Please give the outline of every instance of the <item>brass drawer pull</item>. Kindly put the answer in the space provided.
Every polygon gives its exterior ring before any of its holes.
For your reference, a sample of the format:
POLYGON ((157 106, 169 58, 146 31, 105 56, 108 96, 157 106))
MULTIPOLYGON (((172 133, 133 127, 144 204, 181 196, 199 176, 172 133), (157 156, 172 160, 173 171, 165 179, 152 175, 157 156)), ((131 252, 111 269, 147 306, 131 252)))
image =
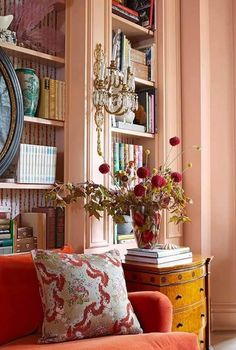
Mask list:
POLYGON ((178 300, 178 299, 182 299, 182 295, 177 295, 175 299, 178 300))
POLYGON ((200 288, 200 292, 204 292, 204 288, 200 288))
POLYGON ((201 318, 205 317, 205 314, 201 314, 201 318))
POLYGON ((204 341, 202 340, 199 341, 201 342, 199 343, 204 344, 204 341))
POLYGON ((177 328, 183 327, 183 324, 182 323, 178 323, 177 326, 177 328))

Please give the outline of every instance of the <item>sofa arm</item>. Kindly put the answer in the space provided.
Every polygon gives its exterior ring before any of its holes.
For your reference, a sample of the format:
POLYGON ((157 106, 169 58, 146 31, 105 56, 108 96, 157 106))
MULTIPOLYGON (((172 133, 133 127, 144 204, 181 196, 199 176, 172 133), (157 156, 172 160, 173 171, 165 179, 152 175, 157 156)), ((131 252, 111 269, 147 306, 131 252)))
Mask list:
POLYGON ((134 292, 128 293, 129 299, 133 307, 135 313, 139 321, 144 333, 155 332, 170 332, 172 325, 172 305, 170 301, 167 296, 157 291, 142 291, 140 292, 134 292))

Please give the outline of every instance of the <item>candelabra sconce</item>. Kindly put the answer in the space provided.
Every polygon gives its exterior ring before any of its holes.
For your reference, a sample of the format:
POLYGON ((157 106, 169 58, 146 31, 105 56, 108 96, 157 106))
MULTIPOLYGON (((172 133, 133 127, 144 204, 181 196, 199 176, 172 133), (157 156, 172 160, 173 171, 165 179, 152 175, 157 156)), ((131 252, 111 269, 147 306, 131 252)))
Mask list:
POLYGON ((109 66, 106 66, 104 53, 101 44, 97 44, 94 53, 95 57, 95 61, 93 69, 95 78, 94 79, 93 103, 96 109, 94 118, 97 132, 97 151, 99 155, 102 155, 101 144, 101 137, 102 127, 104 123, 105 112, 111 115, 121 116, 130 111, 135 111, 138 107, 138 97, 135 91, 135 82, 133 73, 132 73, 129 60, 124 72, 119 71, 116 64, 116 46, 113 50, 112 59, 109 66))

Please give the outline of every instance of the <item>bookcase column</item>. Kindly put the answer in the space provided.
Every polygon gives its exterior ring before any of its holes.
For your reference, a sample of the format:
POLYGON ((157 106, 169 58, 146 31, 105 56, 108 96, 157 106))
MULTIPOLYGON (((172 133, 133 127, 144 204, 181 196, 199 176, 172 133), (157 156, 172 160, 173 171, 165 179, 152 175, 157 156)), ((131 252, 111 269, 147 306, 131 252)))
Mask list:
MULTIPOLYGON (((108 0, 69 0, 69 4, 67 7, 66 25, 67 41, 66 51, 67 69, 66 73, 67 89, 67 112, 65 150, 66 154, 65 167, 65 181, 80 182, 92 180, 106 185, 104 176, 98 172, 98 167, 104 160, 97 155, 97 138, 96 127, 94 121, 94 108, 92 103, 94 50, 98 43, 102 44, 105 54, 109 54, 110 48, 111 24, 111 2, 108 0)), ((66 222, 67 241, 78 251, 83 251, 87 248, 90 248, 108 245, 108 225, 106 220, 97 221, 96 219, 88 219, 84 210, 82 200, 80 205, 76 204, 72 205, 67 209, 66 222)), ((108 124, 106 121, 101 138, 104 158, 109 160, 109 141, 108 124)))
MULTIPOLYGON (((157 51, 158 73, 157 81, 158 83, 158 143, 158 154, 159 164, 164 164, 170 148, 169 139, 174 136, 178 136, 181 140, 181 131, 182 127, 181 118, 181 81, 180 58, 180 0, 164 0, 162 1, 157 1, 157 51)), ((160 238, 161 242, 169 242, 182 245, 182 226, 168 223, 169 218, 167 214, 163 221, 162 229, 160 238)), ((182 159, 181 154, 178 158, 176 154, 181 153, 182 144, 171 150, 170 161, 175 159, 170 167, 175 171, 182 172, 182 159)))

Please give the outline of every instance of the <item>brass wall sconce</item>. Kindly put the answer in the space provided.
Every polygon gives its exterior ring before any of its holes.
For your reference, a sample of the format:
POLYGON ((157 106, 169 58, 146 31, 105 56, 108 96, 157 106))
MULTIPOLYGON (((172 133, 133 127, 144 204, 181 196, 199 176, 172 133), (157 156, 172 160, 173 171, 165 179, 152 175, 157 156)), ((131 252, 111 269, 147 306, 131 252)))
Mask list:
POLYGON ((127 65, 123 73, 119 71, 116 64, 116 46, 113 48, 112 59, 109 66, 107 68, 105 61, 105 56, 101 44, 97 44, 94 53, 95 57, 95 61, 93 69, 95 77, 94 82, 93 103, 96 109, 94 118, 97 132, 97 153, 102 156, 101 143, 101 135, 105 112, 111 115, 115 115, 120 116, 125 114, 129 111, 135 111, 138 107, 138 98, 135 92, 135 83, 134 76, 131 70, 129 59, 127 65))

